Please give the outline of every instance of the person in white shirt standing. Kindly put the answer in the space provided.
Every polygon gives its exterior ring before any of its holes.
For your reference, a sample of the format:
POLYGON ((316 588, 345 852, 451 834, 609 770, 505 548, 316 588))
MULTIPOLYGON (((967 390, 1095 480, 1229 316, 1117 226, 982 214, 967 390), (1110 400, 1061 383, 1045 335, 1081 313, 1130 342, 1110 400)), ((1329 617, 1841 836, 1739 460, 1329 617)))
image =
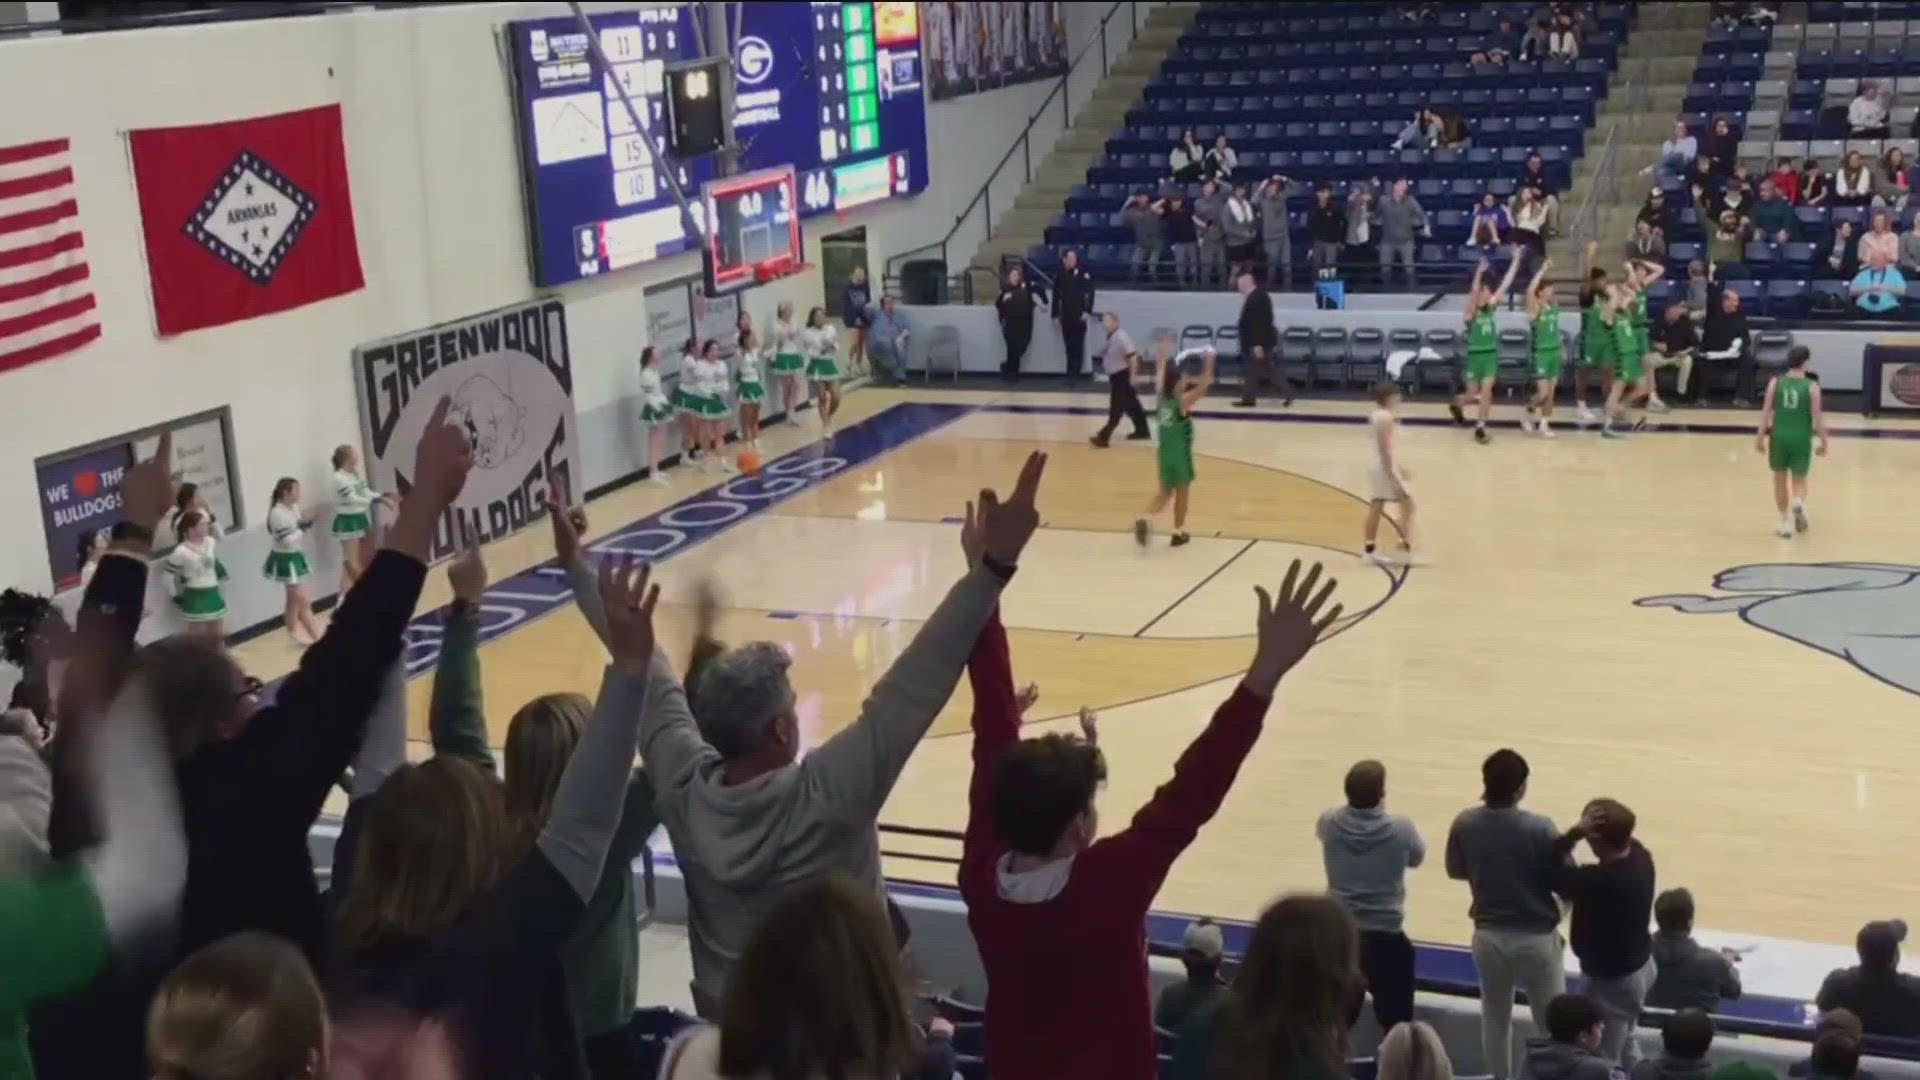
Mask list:
POLYGON ((1373 396, 1377 406, 1370 416, 1368 427, 1371 449, 1368 472, 1370 489, 1369 507, 1363 527, 1364 561, 1374 565, 1413 564, 1413 541, 1414 502, 1404 483, 1413 475, 1399 458, 1397 408, 1402 398, 1398 386, 1384 381, 1374 388, 1373 396), (1401 536, 1397 561, 1381 556, 1376 549, 1379 528, 1389 502, 1399 509, 1398 530, 1401 536))

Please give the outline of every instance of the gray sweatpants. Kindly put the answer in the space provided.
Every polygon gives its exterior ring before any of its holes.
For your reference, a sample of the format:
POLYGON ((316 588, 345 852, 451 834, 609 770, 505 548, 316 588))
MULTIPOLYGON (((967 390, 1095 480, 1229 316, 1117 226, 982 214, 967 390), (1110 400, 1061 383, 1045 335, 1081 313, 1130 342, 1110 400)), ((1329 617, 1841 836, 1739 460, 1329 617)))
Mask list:
POLYGON ((1558 931, 1536 931, 1482 927, 1472 933, 1472 953, 1480 981, 1484 1052, 1487 1070, 1495 1080, 1507 1080, 1511 1075, 1512 1036, 1511 1017, 1516 985, 1526 990, 1536 1029, 1544 1037, 1546 1030, 1546 1004, 1565 991, 1564 942, 1558 931))
POLYGON ((1582 977, 1582 991, 1599 1006, 1604 1016, 1604 1023, 1600 1053, 1627 1071, 1641 1058, 1635 1032, 1648 994, 1658 971, 1651 957, 1639 971, 1617 978, 1582 977))

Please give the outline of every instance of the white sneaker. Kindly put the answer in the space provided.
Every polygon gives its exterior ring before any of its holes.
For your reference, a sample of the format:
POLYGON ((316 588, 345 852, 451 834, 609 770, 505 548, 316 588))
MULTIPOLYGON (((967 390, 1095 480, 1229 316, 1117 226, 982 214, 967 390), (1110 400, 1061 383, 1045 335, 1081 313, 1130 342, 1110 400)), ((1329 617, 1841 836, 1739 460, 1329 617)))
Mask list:
POLYGON ((1536 434, 1535 421, 1530 417, 1524 419, 1519 423, 1523 434, 1532 435, 1536 434))
POLYGON ((1789 539, 1794 537, 1793 525, 1791 521, 1783 520, 1779 524, 1776 530, 1776 535, 1781 538, 1785 538, 1789 539))
POLYGON ((666 487, 671 485, 670 479, 661 471, 656 470, 651 472, 648 478, 649 483, 657 486, 666 487))
POLYGON ((737 474, 739 471, 733 461, 722 457, 719 462, 720 470, 723 474, 737 474))
POLYGON ((1383 568, 1392 567, 1393 562, 1377 551, 1372 552, 1363 552, 1362 563, 1383 568))
POLYGON ((1804 505, 1796 505, 1793 509, 1793 524, 1796 532, 1806 532, 1810 525, 1804 505))
POLYGON ((1553 439, 1556 437, 1547 420, 1543 419, 1538 422, 1537 434, 1541 437, 1547 439, 1553 439))
POLYGON ((1599 418, 1585 403, 1581 403, 1578 407, 1578 417, 1583 422, 1593 422, 1599 418))
POLYGON ((1650 411, 1657 413, 1667 413, 1671 411, 1670 407, 1664 400, 1654 399, 1646 402, 1646 408, 1650 411))

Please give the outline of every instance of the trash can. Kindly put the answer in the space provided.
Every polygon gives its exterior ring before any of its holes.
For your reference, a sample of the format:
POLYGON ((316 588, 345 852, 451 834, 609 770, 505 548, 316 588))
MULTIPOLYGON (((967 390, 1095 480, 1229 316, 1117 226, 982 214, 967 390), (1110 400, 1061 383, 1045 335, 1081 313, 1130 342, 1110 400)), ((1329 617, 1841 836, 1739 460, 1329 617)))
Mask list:
POLYGON ((899 276, 902 302, 909 304, 924 305, 942 304, 948 302, 947 275, 947 264, 941 259, 915 259, 904 262, 901 267, 899 276))

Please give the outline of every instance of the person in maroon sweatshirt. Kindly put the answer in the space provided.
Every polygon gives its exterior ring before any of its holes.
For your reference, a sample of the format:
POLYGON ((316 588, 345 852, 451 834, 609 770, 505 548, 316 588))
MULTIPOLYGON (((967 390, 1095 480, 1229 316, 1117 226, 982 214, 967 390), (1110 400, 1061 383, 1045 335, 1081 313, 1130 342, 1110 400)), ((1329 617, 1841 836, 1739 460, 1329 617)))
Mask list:
MULTIPOLYGON (((986 1058, 996 1080, 1155 1080, 1158 1068, 1148 978, 1144 916, 1173 862, 1217 811, 1256 740, 1278 683, 1339 617, 1340 604, 1321 614, 1337 582, 1320 583, 1320 565, 1305 573, 1295 560, 1281 588, 1278 602, 1260 588, 1257 650, 1246 676, 1176 763, 1173 776, 1120 833, 1098 840, 1094 797, 1107 772, 1098 747, 1077 736, 1053 734, 1023 741, 1005 630, 996 611, 983 630, 970 660, 974 741, 970 804, 959 883, 988 980, 986 1058)), ((970 560, 978 539, 970 526, 962 531, 970 560)))

